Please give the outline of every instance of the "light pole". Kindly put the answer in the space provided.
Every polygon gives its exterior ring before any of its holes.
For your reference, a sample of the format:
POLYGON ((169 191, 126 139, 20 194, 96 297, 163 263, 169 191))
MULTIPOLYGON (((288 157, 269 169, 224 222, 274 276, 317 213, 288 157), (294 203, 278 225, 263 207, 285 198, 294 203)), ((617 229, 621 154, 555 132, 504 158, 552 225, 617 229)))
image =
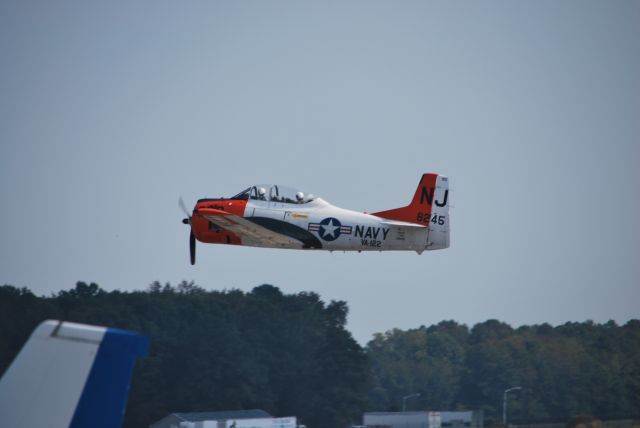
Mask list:
POLYGON ((403 397, 402 402, 402 411, 405 412, 406 410, 406 401, 411 398, 418 397, 422 394, 418 393, 414 393, 403 397))
POLYGON ((507 394, 512 391, 523 389, 519 386, 517 386, 506 389, 503 394, 503 418, 502 416, 503 422, 503 424, 506 428, 507 416, 507 394))

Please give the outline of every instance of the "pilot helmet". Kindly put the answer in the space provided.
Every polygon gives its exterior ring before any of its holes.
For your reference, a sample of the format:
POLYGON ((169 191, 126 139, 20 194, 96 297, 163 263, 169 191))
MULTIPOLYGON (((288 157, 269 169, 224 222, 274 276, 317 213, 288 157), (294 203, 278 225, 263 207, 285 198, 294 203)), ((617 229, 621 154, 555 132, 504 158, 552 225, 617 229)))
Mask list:
POLYGON ((302 192, 297 192, 295 195, 298 202, 302 202, 304 198, 304 193, 302 192))
POLYGON ((263 187, 259 187, 258 190, 258 195, 262 197, 263 196, 266 194, 266 189, 263 187))

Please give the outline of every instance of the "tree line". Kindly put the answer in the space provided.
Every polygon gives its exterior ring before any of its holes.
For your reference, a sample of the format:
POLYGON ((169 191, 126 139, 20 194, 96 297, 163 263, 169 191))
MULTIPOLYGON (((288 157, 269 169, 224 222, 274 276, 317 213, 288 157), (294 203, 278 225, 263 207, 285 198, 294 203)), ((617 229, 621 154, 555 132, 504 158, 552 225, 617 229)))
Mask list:
POLYGON ((406 404, 410 409, 482 409, 489 421, 500 422, 504 391, 512 387, 521 387, 507 395, 510 420, 525 422, 563 420, 576 415, 592 415, 602 419, 637 418, 640 414, 640 320, 632 320, 620 327, 613 320, 601 325, 591 322, 569 323, 556 327, 546 324, 514 328, 496 320, 489 320, 469 328, 453 321, 444 321, 436 325, 403 331, 395 330, 375 335, 366 350, 370 361, 372 385, 369 390, 369 407, 398 410, 402 396, 413 392, 421 395, 406 404))
POLYGON ((323 302, 315 292, 284 294, 275 286, 262 285, 247 293, 239 290, 209 291, 187 281, 174 286, 155 282, 142 292, 105 291, 94 283, 78 282, 74 288, 48 296, 35 296, 30 290, 6 285, 0 287, 0 374, 6 369, 37 324, 46 319, 59 319, 132 330, 150 336, 150 355, 136 363, 124 423, 125 427, 143 427, 173 412, 229 410, 261 408, 276 416, 296 416, 310 428, 341 428, 360 422, 364 411, 392 411, 401 409, 403 395, 421 394, 407 402, 407 410, 483 409, 487 420, 500 418, 503 390, 514 385, 523 388, 510 394, 509 413, 512 419, 527 421, 587 414, 606 419, 640 416, 640 321, 633 320, 620 327, 614 323, 569 323, 555 328, 547 324, 516 328, 493 319, 470 327, 451 321, 404 331, 397 329, 375 335, 365 347, 359 345, 346 328, 348 306, 342 301, 323 302))

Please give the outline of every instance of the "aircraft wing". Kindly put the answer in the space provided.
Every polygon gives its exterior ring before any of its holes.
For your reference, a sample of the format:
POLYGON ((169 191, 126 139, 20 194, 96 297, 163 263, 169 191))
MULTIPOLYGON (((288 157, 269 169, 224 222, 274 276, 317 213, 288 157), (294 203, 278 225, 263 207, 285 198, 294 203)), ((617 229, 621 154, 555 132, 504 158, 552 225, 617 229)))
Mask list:
POLYGON ((37 327, 0 380, 0 412, 3 426, 67 428, 89 427, 116 428, 121 427, 132 371, 136 358, 147 355, 148 339, 132 332, 88 325, 49 320, 43 322, 37 327))
POLYGON ((241 238, 244 244, 278 246, 303 245, 302 241, 290 237, 273 231, 251 221, 227 212, 211 208, 201 208, 197 212, 208 220, 222 228, 232 232, 241 238))

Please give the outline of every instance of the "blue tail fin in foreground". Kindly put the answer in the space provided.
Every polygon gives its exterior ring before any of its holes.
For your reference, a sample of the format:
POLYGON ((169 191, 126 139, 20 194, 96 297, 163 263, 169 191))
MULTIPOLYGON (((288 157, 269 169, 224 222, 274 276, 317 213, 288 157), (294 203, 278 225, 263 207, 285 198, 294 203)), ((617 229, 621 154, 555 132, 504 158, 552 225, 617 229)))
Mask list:
POLYGON ((6 426, 70 428, 90 427, 105 428, 116 428, 121 426, 127 398, 131 376, 136 359, 148 353, 148 338, 128 331, 88 325, 48 320, 38 326, 0 380, 0 414, 6 426))

